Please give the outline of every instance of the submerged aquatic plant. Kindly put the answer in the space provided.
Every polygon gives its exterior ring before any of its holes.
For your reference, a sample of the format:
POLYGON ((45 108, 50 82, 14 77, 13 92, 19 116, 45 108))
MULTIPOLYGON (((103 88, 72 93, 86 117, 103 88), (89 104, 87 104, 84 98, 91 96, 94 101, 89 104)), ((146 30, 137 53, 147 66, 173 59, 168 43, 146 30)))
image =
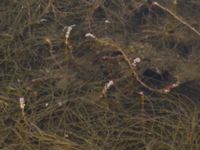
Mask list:
POLYGON ((77 1, 55 0, 34 0, 30 1, 20 0, 16 1, 2 0, 0 7, 0 31, 0 112, 0 149, 11 150, 65 150, 126 150, 130 149, 183 150, 200 150, 200 124, 199 117, 200 113, 199 92, 200 87, 199 48, 199 13, 200 2, 183 0, 179 1, 172 0, 168 1, 160 0, 153 1, 149 0, 81 0, 77 1))

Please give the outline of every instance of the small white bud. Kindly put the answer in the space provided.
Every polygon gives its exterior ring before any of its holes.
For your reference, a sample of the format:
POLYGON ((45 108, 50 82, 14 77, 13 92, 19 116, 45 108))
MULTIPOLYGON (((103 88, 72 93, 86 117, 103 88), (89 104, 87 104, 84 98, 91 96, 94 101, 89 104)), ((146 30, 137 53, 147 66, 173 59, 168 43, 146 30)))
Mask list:
POLYGON ((134 59, 134 63, 140 63, 141 61, 142 60, 138 57, 134 59))
POLYGON ((112 23, 108 20, 105 20, 106 25, 107 24, 112 23))
MULTIPOLYGON (((73 27, 77 26, 75 25, 71 25, 67 27, 67 30, 65 36, 65 44, 67 45, 68 44, 68 40, 73 27)), ((65 26, 64 29, 66 28, 65 26)))
POLYGON ((68 134, 64 134, 65 139, 66 138, 69 138, 69 135, 68 134))
POLYGON ((170 92, 170 89, 165 89, 164 88, 163 93, 165 93, 165 94, 170 92))
POLYGON ((109 89, 114 83, 114 82, 115 81, 111 80, 106 84, 105 89, 109 89))
POLYGON ((25 102, 24 97, 20 97, 19 100, 20 107, 23 111, 25 107, 25 102))
POLYGON ((178 87, 179 85, 179 83, 174 83, 173 85, 172 83, 172 88, 178 87))
POLYGON ((89 33, 85 34, 85 38, 86 37, 96 38, 95 35, 91 34, 92 33, 89 33))
POLYGON ((138 93, 142 96, 144 96, 144 92, 142 91, 141 91, 138 93))
POLYGON ((58 102, 58 106, 62 106, 62 102, 58 102))
POLYGON ((41 23, 49 21, 46 19, 42 19, 44 18, 40 19, 40 21, 41 23))
POLYGON ((160 5, 158 3, 154 1, 152 4, 155 5, 160 5))
POLYGON ((134 59, 132 64, 134 67, 138 66, 136 65, 141 62, 141 59, 138 57, 134 59))

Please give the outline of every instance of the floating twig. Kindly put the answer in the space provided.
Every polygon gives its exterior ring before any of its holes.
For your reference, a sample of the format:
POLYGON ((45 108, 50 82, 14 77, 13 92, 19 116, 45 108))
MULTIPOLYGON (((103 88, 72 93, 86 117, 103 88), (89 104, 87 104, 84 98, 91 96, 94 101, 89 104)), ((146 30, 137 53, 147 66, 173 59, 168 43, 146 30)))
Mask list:
MULTIPOLYGON (((167 8, 166 8, 157 2, 153 2, 152 5, 154 5, 162 9, 167 12, 180 22, 186 26, 194 32, 199 36, 200 36, 200 32, 198 31, 188 23, 182 19, 180 18, 182 17, 177 16, 177 15, 167 8)), ((177 4, 177 1, 173 2, 175 3, 176 2, 177 4)))

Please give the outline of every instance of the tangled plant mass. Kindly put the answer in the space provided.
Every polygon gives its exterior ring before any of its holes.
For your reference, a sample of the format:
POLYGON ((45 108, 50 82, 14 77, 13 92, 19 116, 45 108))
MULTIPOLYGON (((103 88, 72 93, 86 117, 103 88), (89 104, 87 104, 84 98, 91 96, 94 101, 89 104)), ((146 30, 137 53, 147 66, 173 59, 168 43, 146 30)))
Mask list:
POLYGON ((192 0, 154 0, 73 0, 69 1, 63 0, 36 0, 28 1, 20 0, 16 1, 2 0, 0 7, 0 68, 0 112, 0 149, 11 150, 127 150, 200 150, 200 123, 199 119, 200 113, 200 75, 199 59, 200 37, 200 16, 199 12, 200 2, 192 0))

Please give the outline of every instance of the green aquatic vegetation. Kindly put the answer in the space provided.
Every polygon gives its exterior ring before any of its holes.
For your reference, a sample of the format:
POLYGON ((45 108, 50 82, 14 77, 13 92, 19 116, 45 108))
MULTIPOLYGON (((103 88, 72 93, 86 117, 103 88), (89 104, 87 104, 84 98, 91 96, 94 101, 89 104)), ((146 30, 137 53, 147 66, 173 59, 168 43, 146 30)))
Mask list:
POLYGON ((76 1, 58 0, 2 0, 0 7, 0 133, 0 150, 50 150, 125 150, 132 149, 151 150, 155 149, 178 150, 198 150, 200 146, 200 124, 199 117, 200 113, 199 92, 199 60, 199 11, 200 3, 196 1, 176 1, 172 0, 168 1, 160 0, 155 1, 133 0, 82 0, 76 1))

